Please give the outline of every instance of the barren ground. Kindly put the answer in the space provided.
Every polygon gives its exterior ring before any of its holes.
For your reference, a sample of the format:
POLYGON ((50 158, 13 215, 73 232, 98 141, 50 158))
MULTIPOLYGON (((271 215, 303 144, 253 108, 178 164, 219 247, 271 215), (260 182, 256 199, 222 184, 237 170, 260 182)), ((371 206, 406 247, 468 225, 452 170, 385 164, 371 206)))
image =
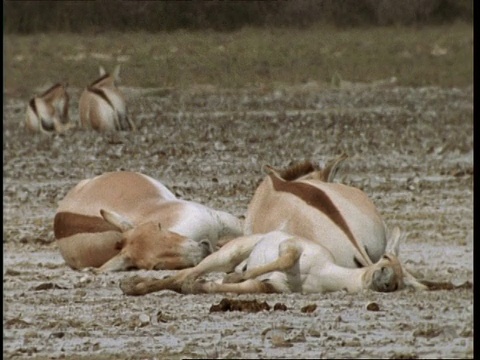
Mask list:
MULTIPOLYGON (((280 167, 302 159, 328 160, 345 150, 350 156, 341 169, 337 180, 361 188, 371 196, 390 226, 398 225, 410 234, 400 251, 407 268, 419 278, 460 284, 473 280, 473 88, 346 87, 337 89, 309 88, 224 90, 212 88, 193 88, 188 92, 124 88, 138 129, 135 133, 98 134, 76 129, 65 135, 43 136, 27 134, 23 126, 25 101, 7 97, 4 106, 4 270, 3 354, 6 358, 69 359, 254 358, 366 358, 473 358, 473 289, 442 290, 417 293, 407 290, 386 294, 367 291, 354 295, 341 292, 323 295, 282 294, 229 296, 233 298, 265 300, 270 306, 280 301, 287 306, 287 311, 209 313, 210 305, 219 303, 224 295, 181 295, 168 291, 140 297, 124 297, 118 286, 119 280, 133 274, 125 272, 98 276, 72 270, 64 265, 53 238, 52 223, 57 201, 80 180, 109 171, 122 169, 140 171, 160 180, 180 197, 200 202, 242 216, 261 176, 261 165, 268 163, 280 167), (303 313, 300 309, 310 303, 318 306, 312 313, 303 313), (366 306, 374 301, 380 311, 369 311, 366 306)), ((71 89, 71 118, 77 120, 78 89, 71 89)), ((169 272, 137 272, 162 277, 169 272)))

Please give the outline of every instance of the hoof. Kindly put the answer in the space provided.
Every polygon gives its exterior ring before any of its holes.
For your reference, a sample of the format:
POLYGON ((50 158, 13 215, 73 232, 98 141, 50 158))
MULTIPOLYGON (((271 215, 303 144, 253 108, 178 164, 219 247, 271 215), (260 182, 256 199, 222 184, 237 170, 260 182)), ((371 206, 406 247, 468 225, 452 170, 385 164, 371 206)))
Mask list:
POLYGON ((125 295, 137 296, 141 295, 145 295, 148 291, 146 282, 148 279, 137 275, 120 281, 120 288, 125 295))

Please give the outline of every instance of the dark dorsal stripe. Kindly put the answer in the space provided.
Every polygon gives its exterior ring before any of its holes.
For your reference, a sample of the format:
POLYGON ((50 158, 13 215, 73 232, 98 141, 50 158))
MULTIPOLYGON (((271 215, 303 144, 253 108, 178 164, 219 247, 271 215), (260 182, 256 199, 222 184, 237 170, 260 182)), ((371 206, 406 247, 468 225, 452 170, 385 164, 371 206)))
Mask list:
POLYGON ((36 105, 35 98, 33 98, 29 101, 29 105, 32 109, 32 110, 37 117, 37 118, 39 117, 38 112, 36 105))
POLYGON ((58 212, 54 219, 54 234, 56 239, 60 239, 81 233, 94 233, 114 230, 119 231, 117 227, 107 222, 102 218, 98 216, 90 216, 72 213, 70 212, 58 212))
POLYGON ((105 74, 96 80, 92 83, 90 84, 90 88, 91 87, 97 84, 110 76, 107 72, 106 74, 105 74))
POLYGON ((102 89, 94 88, 95 87, 91 87, 87 88, 88 91, 95 94, 100 97, 107 102, 112 109, 114 109, 114 107, 112 103, 108 97, 102 89))
POLYGON ((315 208, 324 214, 342 230, 347 236, 356 249, 361 253, 359 246, 341 213, 325 192, 320 189, 309 184, 293 181, 289 182, 281 180, 272 174, 270 177, 272 181, 274 189, 278 191, 291 193, 304 201, 309 205, 315 208))
POLYGON ((41 94, 40 97, 44 97, 45 96, 50 92, 52 91, 58 87, 62 86, 62 84, 58 83, 52 86, 41 94))

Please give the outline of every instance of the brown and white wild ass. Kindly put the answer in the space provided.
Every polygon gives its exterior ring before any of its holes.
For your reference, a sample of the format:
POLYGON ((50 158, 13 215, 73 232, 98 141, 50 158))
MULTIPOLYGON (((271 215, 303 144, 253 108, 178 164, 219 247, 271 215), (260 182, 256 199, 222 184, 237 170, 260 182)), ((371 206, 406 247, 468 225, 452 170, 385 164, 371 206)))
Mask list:
POLYGON ((69 120, 68 112, 69 96, 66 90, 67 85, 65 84, 57 83, 45 91, 40 95, 33 97, 28 103, 26 111, 26 126, 28 130, 32 132, 51 133, 60 133, 65 131, 74 126, 69 120))
POLYGON ((135 276, 121 282, 120 287, 126 295, 140 295, 163 290, 171 290, 183 293, 278 293, 282 292, 323 293, 342 290, 357 292, 366 289, 382 292, 395 291, 413 283, 405 283, 403 269, 397 257, 401 236, 399 228, 395 228, 390 240, 389 249, 377 263, 365 267, 352 269, 337 265, 333 256, 325 247, 310 240, 280 231, 274 231, 263 234, 246 235, 232 240, 217 251, 211 254, 194 267, 181 270, 173 276, 163 279, 152 279, 135 276), (207 282, 197 279, 201 276, 213 272, 223 272, 230 273, 220 282, 207 282))
POLYGON ((118 130, 135 130, 134 125, 128 116, 127 112, 127 108, 124 96, 117 86, 117 81, 119 83, 120 65, 117 65, 112 74, 107 74, 103 67, 100 67, 100 77, 96 80, 83 91, 79 101, 79 111, 81 124, 83 128, 90 128, 100 132, 118 130))
POLYGON ((231 239, 242 235, 242 221, 229 213, 209 208, 196 202, 179 199, 161 183, 142 173, 122 171, 106 173, 99 176, 81 181, 60 201, 54 220, 54 231, 60 251, 67 264, 74 269, 80 269, 88 267, 99 268, 97 272, 126 270, 130 268, 151 269, 180 269, 195 266, 214 249, 231 239))
POLYGON ((358 189, 341 184, 331 182, 338 166, 347 156, 341 156, 324 169, 307 162, 294 166, 282 171, 266 166, 267 176, 257 189, 248 207, 244 230, 245 236, 233 240, 217 252, 212 254, 192 269, 186 269, 167 279, 156 279, 135 277, 121 281, 121 289, 125 294, 136 295, 167 289, 183 292, 277 292, 287 291, 316 292, 334 291, 344 288, 352 292, 367 288, 379 291, 391 291, 402 288, 405 284, 421 290, 426 288, 402 267, 397 257, 401 235, 398 229, 393 230, 388 251, 385 225, 377 210, 365 193, 358 189), (227 277, 226 282, 236 282, 220 284, 195 281, 200 275, 214 271, 231 271, 235 269, 235 273, 227 277))

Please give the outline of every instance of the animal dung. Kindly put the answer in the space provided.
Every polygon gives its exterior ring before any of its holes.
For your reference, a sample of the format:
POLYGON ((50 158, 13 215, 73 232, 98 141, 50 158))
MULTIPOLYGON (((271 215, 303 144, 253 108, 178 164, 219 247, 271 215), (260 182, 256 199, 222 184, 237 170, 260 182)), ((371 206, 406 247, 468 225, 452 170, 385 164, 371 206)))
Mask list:
MULTIPOLYGON (((266 301, 260 302, 256 300, 236 300, 227 298, 223 298, 218 304, 211 305, 209 312, 221 312, 234 311, 253 312, 257 312, 265 310, 268 311, 272 308, 266 301)), ((311 313, 315 311, 318 305, 314 304, 310 304, 305 306, 300 309, 302 313, 311 313)), ((273 311, 286 311, 288 310, 287 306, 283 303, 277 302, 273 307, 273 311)))
POLYGON ((311 313, 315 311, 317 307, 317 305, 315 304, 311 304, 307 305, 301 308, 301 312, 304 313, 311 313))
POLYGON ((369 311, 379 311, 380 309, 379 305, 377 304, 378 303, 372 302, 366 305, 366 309, 369 311))
POLYGON ((279 310, 281 311, 285 311, 287 310, 287 306, 285 304, 281 303, 276 303, 274 306, 273 310, 275 311, 279 310))
POLYGON ((213 312, 239 311, 248 312, 257 312, 265 310, 270 310, 270 305, 264 301, 265 302, 259 302, 256 300, 236 300, 225 298, 223 298, 219 304, 215 304, 210 307, 210 313, 213 312))
POLYGON ((473 288, 473 284, 469 281, 456 285, 451 282, 436 282, 432 281, 422 280, 422 283, 427 286, 429 291, 444 290, 466 289, 471 289, 473 288))
POLYGON ((33 288, 32 289, 32 290, 37 291, 43 290, 62 289, 66 289, 66 287, 61 286, 57 284, 48 282, 49 283, 42 283, 39 285, 33 288))

